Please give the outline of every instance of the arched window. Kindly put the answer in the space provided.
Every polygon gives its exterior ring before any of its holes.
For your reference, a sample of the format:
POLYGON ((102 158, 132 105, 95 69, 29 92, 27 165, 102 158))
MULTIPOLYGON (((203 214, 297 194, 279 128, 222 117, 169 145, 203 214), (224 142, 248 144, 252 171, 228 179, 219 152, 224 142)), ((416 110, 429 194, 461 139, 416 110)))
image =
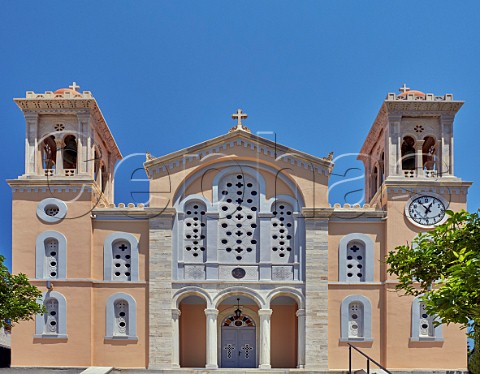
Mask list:
POLYGON ((138 250, 138 240, 132 234, 119 232, 110 235, 105 239, 104 246, 104 280, 121 281, 139 281, 138 250))
POLYGON ((66 331, 66 301, 63 295, 55 291, 50 291, 43 294, 43 298, 37 301, 37 302, 44 305, 46 309, 46 313, 43 315, 37 314, 36 318, 35 337, 38 338, 58 338, 65 339, 67 338, 66 331))
POLYGON ((271 220, 271 226, 270 230, 272 255, 272 262, 288 263, 294 261, 294 250, 295 246, 294 239, 294 210, 291 204, 280 200, 273 203, 271 209, 273 216, 271 220))
POLYGON ((370 237, 364 234, 357 233, 353 233, 343 237, 340 241, 339 246, 339 266, 338 270, 339 276, 339 282, 357 283, 360 282, 372 282, 374 279, 374 242, 370 237))
POLYGON ((184 238, 184 260, 187 262, 198 262, 203 263, 206 259, 206 207, 204 203, 200 201, 194 200, 186 203, 184 206, 183 234, 184 238))
POLYGON ((63 159, 63 167, 66 172, 66 176, 69 176, 67 170, 75 170, 77 167, 77 143, 75 135, 68 135, 64 137, 63 159))
POLYGON ((66 248, 67 244, 65 236, 58 232, 54 231, 45 231, 38 236, 36 240, 36 279, 62 279, 66 278, 66 248))
POLYGON ((422 161, 423 169, 426 170, 435 170, 437 169, 436 160, 436 143, 434 138, 429 136, 428 136, 424 138, 424 142, 422 148, 422 161))
POLYGON ((219 239, 218 248, 221 254, 220 258, 224 261, 235 263, 252 262, 256 262, 259 242, 258 213, 260 209, 260 193, 259 184, 256 179, 252 175, 239 171, 240 172, 225 175, 221 178, 218 184, 218 196, 219 216, 218 225, 219 239))
POLYGON ((414 341, 443 341, 442 332, 442 325, 435 326, 434 321, 438 320, 438 317, 434 316, 428 315, 425 308, 425 303, 421 299, 422 296, 418 296, 413 300, 412 305, 412 313, 411 340, 414 341))
POLYGON ((110 296, 106 305, 106 334, 105 339, 115 339, 138 340, 136 329, 136 300, 131 296, 124 293, 117 293, 110 296))
POLYGON ((340 341, 372 341, 372 333, 371 329, 372 325, 372 311, 369 299, 361 295, 351 295, 342 300, 341 307, 341 336, 340 341))
POLYGON ((52 134, 51 136, 45 138, 42 143, 41 147, 42 167, 46 176, 53 176, 54 172, 56 160, 56 153, 57 149, 56 148, 55 138, 52 134))
POLYGON ((406 136, 403 140, 401 148, 402 162, 402 170, 415 170, 416 165, 415 164, 415 141, 412 137, 408 136, 406 136))

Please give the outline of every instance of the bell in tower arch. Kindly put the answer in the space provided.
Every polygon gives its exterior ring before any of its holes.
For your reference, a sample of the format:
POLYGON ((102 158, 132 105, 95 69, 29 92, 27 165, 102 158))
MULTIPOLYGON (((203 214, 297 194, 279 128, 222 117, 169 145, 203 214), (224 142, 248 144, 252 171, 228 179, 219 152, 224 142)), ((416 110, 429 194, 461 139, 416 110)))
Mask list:
POLYGON ((76 169, 77 165, 77 144, 75 136, 71 135, 69 135, 65 137, 64 141, 65 145, 63 149, 63 163, 64 169, 76 169))

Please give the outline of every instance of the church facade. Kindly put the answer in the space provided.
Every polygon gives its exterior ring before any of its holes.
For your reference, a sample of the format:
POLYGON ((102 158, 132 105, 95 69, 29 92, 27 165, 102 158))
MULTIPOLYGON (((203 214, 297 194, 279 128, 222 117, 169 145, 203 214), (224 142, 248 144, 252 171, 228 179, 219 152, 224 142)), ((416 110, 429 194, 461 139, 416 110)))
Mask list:
MULTIPOLYGON (((328 180, 334 166, 332 154, 319 158, 254 135, 244 124, 246 116, 240 109, 233 116, 238 123, 226 134, 157 158, 147 152, 144 167, 150 181, 149 204, 114 204, 114 166, 123 157, 93 95, 74 84, 69 88, 41 93, 27 92, 26 97, 14 100, 26 117, 25 174, 7 181, 12 189, 12 272, 24 272, 42 291, 46 314, 14 327, 12 335, 12 366, 53 366, 72 367, 105 366, 158 369, 293 368, 315 371, 348 369, 348 343, 356 346, 390 370, 433 369, 464 369, 466 365, 466 337, 457 326, 434 325, 435 316, 427 315, 420 298, 400 297, 394 290, 397 281, 387 274, 384 258, 389 251, 445 220, 445 209, 459 210, 465 207, 469 184, 454 174, 453 121, 463 103, 449 94, 438 96, 404 88, 401 94, 388 93, 358 156, 365 165, 365 205, 328 205, 328 180)), ((354 356, 354 367, 364 363, 363 358, 354 356)))

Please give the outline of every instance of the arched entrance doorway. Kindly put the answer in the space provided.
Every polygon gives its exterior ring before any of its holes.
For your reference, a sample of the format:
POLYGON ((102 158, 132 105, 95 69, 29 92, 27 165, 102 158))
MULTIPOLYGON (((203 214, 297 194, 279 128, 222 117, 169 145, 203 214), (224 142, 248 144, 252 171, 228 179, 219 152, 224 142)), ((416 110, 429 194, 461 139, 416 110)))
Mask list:
POLYGON ((258 367, 258 351, 257 347, 258 335, 258 307, 250 298, 243 296, 234 296, 226 299, 219 307, 219 348, 220 367, 227 368, 254 368, 258 367))
POLYGON ((256 367, 256 327, 252 318, 245 314, 242 313, 238 314, 233 314, 224 319, 222 323, 222 329, 221 333, 222 341, 222 367, 229 368, 251 368, 256 367))
POLYGON ((204 299, 195 295, 183 298, 179 304, 180 315, 179 322, 180 338, 179 361, 180 367, 194 367, 198 368, 205 367, 206 359, 206 318, 204 310, 208 307, 204 299))

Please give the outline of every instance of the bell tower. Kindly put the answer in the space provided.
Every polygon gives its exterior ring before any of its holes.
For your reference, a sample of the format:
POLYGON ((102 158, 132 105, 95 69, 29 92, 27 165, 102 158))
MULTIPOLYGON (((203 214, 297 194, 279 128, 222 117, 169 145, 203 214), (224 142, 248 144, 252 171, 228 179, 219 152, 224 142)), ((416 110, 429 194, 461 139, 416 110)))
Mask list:
POLYGON ((372 126, 358 158, 363 161, 365 169, 365 201, 374 204, 382 197, 381 190, 385 182, 399 183, 404 186, 422 184, 457 182, 462 181, 454 175, 453 134, 453 124, 455 116, 463 104, 463 101, 454 100, 452 93, 441 96, 410 89, 405 84, 400 89, 401 94, 389 93, 384 101, 372 126))
POLYGON ((26 122, 25 157, 25 173, 17 179, 27 183, 31 182, 35 184, 49 183, 49 185, 78 183, 91 184, 102 202, 106 204, 113 203, 113 171, 115 163, 122 158, 121 154, 95 99, 89 91, 78 92, 80 88, 75 82, 68 88, 62 88, 53 92, 49 91, 42 93, 27 92, 25 98, 13 99, 24 114, 26 122))

